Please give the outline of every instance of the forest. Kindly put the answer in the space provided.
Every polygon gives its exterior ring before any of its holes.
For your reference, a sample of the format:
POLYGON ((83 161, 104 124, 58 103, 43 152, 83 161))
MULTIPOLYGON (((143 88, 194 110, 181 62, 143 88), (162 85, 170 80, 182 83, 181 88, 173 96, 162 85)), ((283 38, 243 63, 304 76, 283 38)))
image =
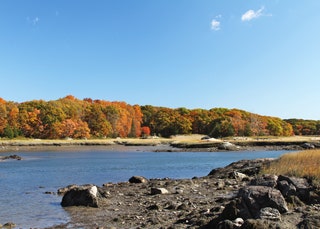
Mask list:
POLYGON ((232 136, 280 136, 303 135, 320 135, 320 121, 296 119, 283 120, 279 118, 260 115, 237 109, 215 108, 209 110, 201 109, 197 109, 156 107, 149 105, 142 106, 138 105, 130 105, 124 102, 86 99, 80 100, 71 95, 66 96, 66 97, 51 101, 37 100, 28 101, 19 103, 5 100, 0 97, 0 137, 9 139, 21 137, 27 138, 46 139, 61 139, 70 138, 74 139, 130 137, 143 137, 154 136, 169 137, 173 135, 184 134, 202 134, 217 138, 232 136))

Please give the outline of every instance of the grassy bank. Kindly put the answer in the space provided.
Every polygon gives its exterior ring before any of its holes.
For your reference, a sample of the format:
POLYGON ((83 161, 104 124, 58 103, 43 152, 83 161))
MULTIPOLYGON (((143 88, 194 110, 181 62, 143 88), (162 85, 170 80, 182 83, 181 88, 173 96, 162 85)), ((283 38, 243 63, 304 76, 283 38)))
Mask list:
POLYGON ((320 150, 306 150, 295 153, 286 154, 282 156, 277 160, 271 163, 268 167, 264 168, 263 173, 271 174, 275 174, 279 175, 279 174, 298 177, 304 177, 312 180, 320 185, 320 150))

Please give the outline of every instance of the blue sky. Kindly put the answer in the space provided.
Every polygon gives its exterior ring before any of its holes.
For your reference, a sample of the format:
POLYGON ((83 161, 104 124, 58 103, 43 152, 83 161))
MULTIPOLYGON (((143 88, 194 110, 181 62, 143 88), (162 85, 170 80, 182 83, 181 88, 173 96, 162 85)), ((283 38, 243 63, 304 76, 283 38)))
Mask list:
POLYGON ((21 102, 35 99, 54 100, 70 94, 80 99, 87 98, 115 101, 124 101, 131 104, 162 106, 174 108, 180 107, 209 109, 216 107, 237 108, 260 114, 285 118, 320 119, 319 93, 320 85, 320 0, 301 1, 295 0, 120 0, 54 0, 0 0, 0 96, 6 100, 21 102))

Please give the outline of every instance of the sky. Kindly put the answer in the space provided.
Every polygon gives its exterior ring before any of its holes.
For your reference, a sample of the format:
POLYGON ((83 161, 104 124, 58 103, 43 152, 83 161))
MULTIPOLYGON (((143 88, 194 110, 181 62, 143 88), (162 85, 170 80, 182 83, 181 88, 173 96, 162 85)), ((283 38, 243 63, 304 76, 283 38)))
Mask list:
POLYGON ((294 0, 128 0, 0 0, 0 97, 8 101, 19 102, 42 99, 48 101, 72 95, 80 99, 88 98, 112 101, 124 101, 130 104, 149 105, 176 108, 180 107, 209 109, 219 107, 240 109, 259 114, 284 118, 296 118, 320 120, 320 25, 320 0, 298 1, 294 0))

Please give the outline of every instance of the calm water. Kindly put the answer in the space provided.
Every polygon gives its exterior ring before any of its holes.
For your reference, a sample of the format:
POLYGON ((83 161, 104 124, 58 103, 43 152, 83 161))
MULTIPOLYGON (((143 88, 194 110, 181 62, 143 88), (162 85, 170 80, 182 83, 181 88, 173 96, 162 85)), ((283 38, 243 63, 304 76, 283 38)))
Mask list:
POLYGON ((111 182, 127 181, 132 175, 140 175, 149 178, 162 178, 166 177, 175 178, 191 178, 195 176, 206 176, 213 168, 222 167, 238 160, 271 157, 276 158, 288 151, 266 151, 244 152, 193 152, 180 153, 128 152, 84 151, 80 152, 20 152, 16 154, 24 158, 22 161, 10 161, 0 162, 0 188, 1 192, 0 199, 0 225, 10 221, 15 222, 19 228, 27 228, 34 227, 41 228, 67 222, 69 218, 67 214, 60 205, 61 197, 54 195, 43 194, 47 191, 56 192, 58 188, 66 186, 70 184, 95 184, 100 186, 104 183, 111 182))

